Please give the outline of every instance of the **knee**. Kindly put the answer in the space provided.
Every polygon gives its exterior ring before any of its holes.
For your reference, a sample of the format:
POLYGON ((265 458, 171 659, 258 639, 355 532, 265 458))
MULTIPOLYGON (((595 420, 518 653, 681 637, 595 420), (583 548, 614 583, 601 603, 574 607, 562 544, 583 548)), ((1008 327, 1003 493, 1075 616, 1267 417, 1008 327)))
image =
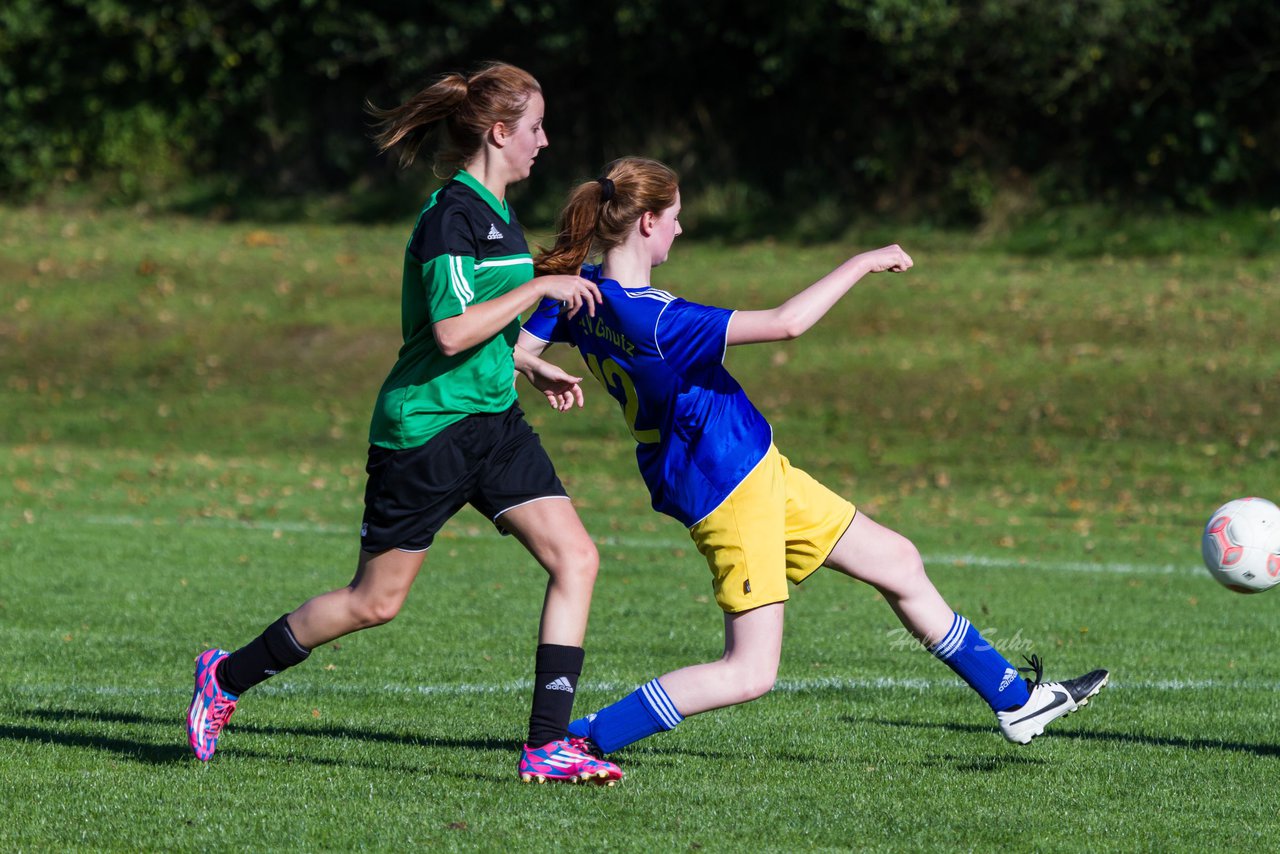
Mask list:
POLYGON ((589 538, 561 549, 557 555, 554 565, 550 567, 550 571, 557 581, 581 585, 593 586, 597 578, 599 567, 599 555, 595 544, 589 538))
POLYGON ((760 673, 751 676, 741 684, 741 702, 747 702, 764 696, 772 690, 776 681, 776 673, 760 673))
POLYGON ((392 621, 399 613, 403 600, 385 597, 377 598, 358 598, 352 603, 351 612, 351 617, 360 629, 384 625, 392 621))
POLYGON ((912 542, 904 537, 895 537, 892 542, 887 544, 881 556, 882 571, 876 572, 868 581, 883 593, 899 596, 908 596, 920 589, 922 585, 930 584, 920 552, 912 542))
POLYGON ((764 696, 772 690, 776 682, 777 668, 753 666, 736 668, 732 674, 731 679, 737 695, 734 699, 734 703, 748 702, 764 696))
POLYGON ((904 578, 915 580, 921 580, 926 577, 923 559, 915 544, 904 537, 897 544, 894 559, 895 564, 901 567, 901 572, 904 578))
POLYGON ((765 674, 758 674, 753 678, 743 684, 744 701, 750 701, 764 696, 772 690, 776 682, 776 673, 769 673, 765 674))

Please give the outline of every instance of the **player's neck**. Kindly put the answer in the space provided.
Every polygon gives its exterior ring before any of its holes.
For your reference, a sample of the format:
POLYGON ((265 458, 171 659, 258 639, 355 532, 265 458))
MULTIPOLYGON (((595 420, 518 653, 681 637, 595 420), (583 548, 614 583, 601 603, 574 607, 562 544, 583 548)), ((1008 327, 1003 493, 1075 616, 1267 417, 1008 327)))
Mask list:
POLYGON ((489 148, 481 150, 478 155, 464 165, 464 169, 493 195, 500 202, 504 201, 506 188, 510 182, 506 169, 497 156, 489 148))
POLYGON ((605 277, 616 281, 625 288, 644 288, 650 285, 651 264, 647 252, 647 247, 635 245, 635 240, 608 251, 605 255, 603 263, 603 273, 605 277))

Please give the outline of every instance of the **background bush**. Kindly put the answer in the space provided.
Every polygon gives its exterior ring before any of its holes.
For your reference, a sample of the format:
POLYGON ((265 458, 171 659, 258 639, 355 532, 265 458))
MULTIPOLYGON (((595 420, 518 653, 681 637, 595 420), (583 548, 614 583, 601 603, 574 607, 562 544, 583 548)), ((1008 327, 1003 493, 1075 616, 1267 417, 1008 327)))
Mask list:
POLYGON ((420 193, 426 169, 401 177, 368 143, 364 99, 386 106, 408 95, 434 74, 498 57, 532 69, 548 92, 551 145, 521 203, 548 213, 567 187, 619 154, 641 152, 671 161, 698 192, 704 216, 743 228, 778 219, 817 230, 835 225, 853 207, 954 221, 1004 217, 1060 202, 1135 202, 1194 209, 1280 200, 1280 7, 1271 0, 1058 0, 788 0, 619 0, 440 0, 429 4, 356 0, 9 0, 0 10, 0 194, 22 200, 74 185, 111 200, 242 209, 247 200, 341 197, 347 214, 379 214, 399 192, 420 193))

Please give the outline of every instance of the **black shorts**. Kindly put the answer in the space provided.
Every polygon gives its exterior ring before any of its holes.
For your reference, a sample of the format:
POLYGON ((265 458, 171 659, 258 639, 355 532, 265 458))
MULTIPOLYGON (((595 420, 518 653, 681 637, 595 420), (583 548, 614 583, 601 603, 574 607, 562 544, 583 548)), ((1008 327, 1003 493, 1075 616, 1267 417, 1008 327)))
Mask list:
POLYGON ((523 503, 547 497, 568 497, 536 433, 530 428, 518 404, 499 414, 472 414, 444 429, 422 446, 399 450, 370 445, 361 542, 362 550, 377 553, 392 549, 425 551, 446 521, 469 503, 497 525, 499 532, 506 533, 498 521, 501 514, 523 503))

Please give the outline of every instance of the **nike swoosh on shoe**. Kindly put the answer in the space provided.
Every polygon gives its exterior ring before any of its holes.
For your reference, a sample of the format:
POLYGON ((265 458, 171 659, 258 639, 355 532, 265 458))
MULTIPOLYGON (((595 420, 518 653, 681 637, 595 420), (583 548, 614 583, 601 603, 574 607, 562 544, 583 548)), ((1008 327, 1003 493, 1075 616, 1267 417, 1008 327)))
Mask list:
POLYGON ((1054 702, 1053 702, 1032 713, 1013 721, 1009 725, 1011 726, 1041 715, 1068 702, 1070 698, 1069 694, 1064 691, 1054 690, 1054 702))

